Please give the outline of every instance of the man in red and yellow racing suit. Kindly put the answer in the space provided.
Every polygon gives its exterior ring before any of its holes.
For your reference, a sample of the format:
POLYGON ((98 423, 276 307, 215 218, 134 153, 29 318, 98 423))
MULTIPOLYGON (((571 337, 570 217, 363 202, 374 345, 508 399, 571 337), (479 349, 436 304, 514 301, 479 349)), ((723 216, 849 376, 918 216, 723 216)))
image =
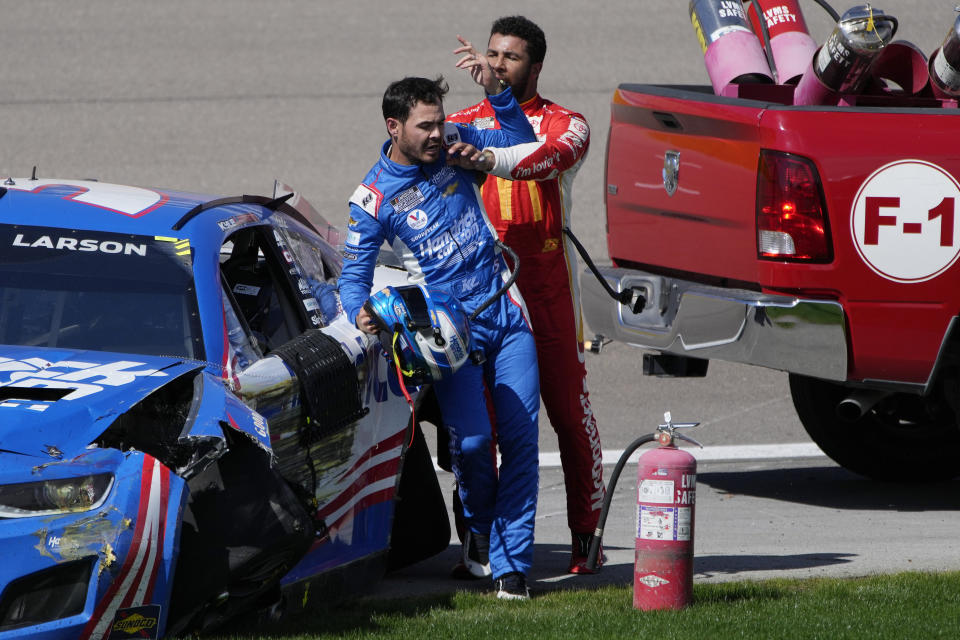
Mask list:
MULTIPOLYGON (((546 48, 544 31, 522 15, 499 18, 493 24, 485 55, 463 39, 454 53, 463 55, 456 66, 470 71, 478 83, 484 59, 498 78, 512 88, 539 141, 504 150, 519 156, 510 181, 490 174, 482 186, 482 197, 489 216, 501 239, 518 254, 520 264, 518 284, 530 314, 537 350, 543 403, 558 439, 566 490, 568 524, 572 534, 571 573, 584 573, 587 552, 604 496, 600 439, 587 391, 578 282, 574 249, 561 230, 570 224, 571 190, 574 177, 585 157, 589 146, 589 129, 584 117, 538 95, 537 84, 546 48)), ((488 99, 447 117, 448 121, 484 128, 499 127, 488 99)))

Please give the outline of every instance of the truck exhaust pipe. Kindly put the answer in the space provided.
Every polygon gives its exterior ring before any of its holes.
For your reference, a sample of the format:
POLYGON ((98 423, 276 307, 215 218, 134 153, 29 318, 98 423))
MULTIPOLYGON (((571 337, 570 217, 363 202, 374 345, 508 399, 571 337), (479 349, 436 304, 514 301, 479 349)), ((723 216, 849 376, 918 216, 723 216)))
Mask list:
POLYGON ((837 416, 843 420, 853 422, 861 418, 875 406, 880 401, 890 395, 888 392, 864 389, 855 391, 839 402, 836 408, 837 416))

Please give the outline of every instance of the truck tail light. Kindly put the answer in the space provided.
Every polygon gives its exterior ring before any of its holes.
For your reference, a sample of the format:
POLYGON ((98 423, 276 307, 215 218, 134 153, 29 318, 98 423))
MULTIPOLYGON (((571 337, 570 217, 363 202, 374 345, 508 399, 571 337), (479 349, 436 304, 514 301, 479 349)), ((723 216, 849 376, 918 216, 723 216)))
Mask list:
POLYGON ((757 229, 758 257, 765 259, 828 262, 832 259, 832 250, 822 188, 818 172, 812 162, 805 158, 787 153, 761 149, 758 172, 757 199, 757 229))

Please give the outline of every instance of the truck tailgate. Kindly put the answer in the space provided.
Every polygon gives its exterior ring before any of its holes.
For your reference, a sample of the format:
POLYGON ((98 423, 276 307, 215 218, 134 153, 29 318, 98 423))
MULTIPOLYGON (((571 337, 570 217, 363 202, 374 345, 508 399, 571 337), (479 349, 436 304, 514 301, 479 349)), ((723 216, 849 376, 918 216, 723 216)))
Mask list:
POLYGON ((681 271, 695 270, 721 278, 757 283, 758 277, 753 213, 760 142, 759 120, 765 104, 719 98, 707 93, 648 86, 622 85, 614 95, 607 155, 606 180, 606 204, 608 232, 608 251, 615 263, 651 264, 681 271), (676 190, 671 196, 663 185, 666 153, 680 154, 676 190))
POLYGON ((614 265, 706 285, 840 303, 848 329, 848 378, 926 384, 952 319, 960 313, 956 284, 960 279, 960 229, 955 210, 960 200, 960 158, 951 142, 960 136, 960 109, 955 108, 795 107, 778 102, 724 98, 713 95, 709 88, 620 85, 613 100, 606 173, 608 249, 614 265), (759 257, 756 222, 758 164, 762 150, 803 156, 816 168, 822 187, 831 257, 817 262, 759 257))

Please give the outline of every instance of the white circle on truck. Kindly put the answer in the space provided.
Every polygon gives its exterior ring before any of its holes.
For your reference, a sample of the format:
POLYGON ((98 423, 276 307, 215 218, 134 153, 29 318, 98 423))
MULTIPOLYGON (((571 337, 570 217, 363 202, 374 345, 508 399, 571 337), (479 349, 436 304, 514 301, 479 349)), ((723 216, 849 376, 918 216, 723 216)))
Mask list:
POLYGON ((866 264, 881 277, 897 282, 914 283, 929 280, 943 273, 955 263, 960 255, 960 226, 956 219, 956 211, 960 201, 960 185, 946 170, 934 164, 920 160, 902 160, 887 164, 870 175, 861 186, 854 200, 850 218, 851 232, 857 251, 866 264))

